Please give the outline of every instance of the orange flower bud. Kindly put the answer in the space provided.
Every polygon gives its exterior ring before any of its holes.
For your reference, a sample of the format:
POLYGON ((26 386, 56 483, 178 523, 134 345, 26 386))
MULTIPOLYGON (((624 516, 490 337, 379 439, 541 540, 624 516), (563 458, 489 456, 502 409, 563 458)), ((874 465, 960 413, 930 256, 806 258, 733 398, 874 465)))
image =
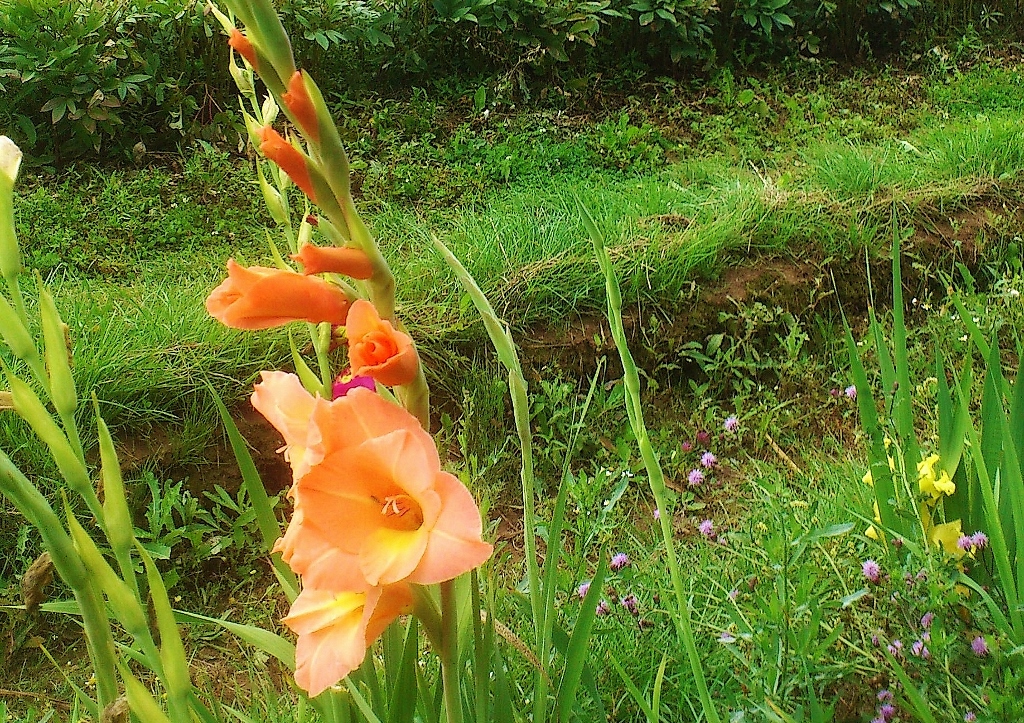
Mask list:
POLYGON ((259 70, 256 51, 254 47, 247 37, 237 29, 232 28, 228 42, 229 46, 237 52, 258 72, 259 70))
POLYGON ((270 328, 301 320, 314 323, 327 322, 336 325, 344 324, 347 318, 349 306, 348 298, 340 288, 321 279, 279 269, 259 267, 242 267, 230 259, 227 266, 229 276, 211 293, 206 302, 206 308, 211 315, 229 327, 249 330, 270 328))
POLYGON ((390 322, 380 318, 373 304, 360 298, 353 303, 346 324, 346 331, 349 341, 349 359, 353 376, 368 376, 387 386, 397 386, 410 383, 415 379, 419 365, 418 355, 408 335, 394 329, 390 322))
POLYGON ((358 249, 349 247, 320 247, 309 244, 304 244, 298 253, 290 256, 293 260, 301 262, 304 268, 303 274, 337 273, 361 280, 369 279, 373 274, 373 268, 372 263, 366 253, 358 249))
POLYGON ((264 126, 260 131, 260 148, 264 155, 279 166, 306 195, 315 203, 316 199, 309 170, 307 157, 290 144, 270 126, 264 126))
POLYGON ((282 94, 282 100, 304 133, 315 142, 319 142, 320 136, 319 123, 315 108, 306 88, 302 71, 295 71, 289 82, 288 91, 282 94))

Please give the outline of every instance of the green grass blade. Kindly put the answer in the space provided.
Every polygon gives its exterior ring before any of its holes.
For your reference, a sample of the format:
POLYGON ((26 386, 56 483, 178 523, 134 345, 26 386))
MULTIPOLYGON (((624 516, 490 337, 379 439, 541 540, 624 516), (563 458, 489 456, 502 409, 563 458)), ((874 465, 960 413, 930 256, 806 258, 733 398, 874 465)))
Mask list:
POLYGON ((910 678, 900 663, 883 647, 882 652, 885 656, 902 687, 902 693, 910 703, 914 712, 922 723, 938 723, 931 712, 930 707, 927 701, 910 678))
POLYGON ((295 670, 295 646, 285 638, 260 627, 238 623, 194 613, 175 610, 174 615, 177 621, 183 623, 208 623, 220 626, 237 637, 277 659, 290 670, 295 670))
POLYGON ((400 661, 395 661, 398 665, 398 672, 393 685, 388 713, 388 723, 413 723, 416 707, 416 696, 409 693, 416 690, 416 668, 418 663, 419 643, 419 632, 415 617, 411 617, 405 635, 404 647, 400 661))
POLYGON ((883 395, 887 406, 891 406, 897 378, 895 368, 882 325, 879 323, 873 307, 869 307, 869 331, 873 338, 878 359, 883 395))
POLYGON ((580 611, 570 636, 565 658, 565 666, 556 696, 555 707, 557 721, 568 721, 576 700, 579 683, 589 655, 590 639, 596 617, 596 610, 603 592, 603 583, 608 571, 607 561, 602 549, 599 563, 589 589, 582 602, 580 611))
POLYGON ((896 412, 896 421, 902 445, 905 468, 909 471, 915 470, 920 456, 914 425, 912 402, 913 389, 910 378, 902 281, 901 262, 901 232, 894 214, 893 221, 892 266, 893 286, 893 341, 896 378, 896 388, 894 392, 894 408, 896 412))
POLYGON ((644 715, 648 723, 658 723, 658 718, 646 697, 639 689, 620 663, 618 661, 614 653, 609 653, 609 659, 613 667, 619 675, 630 695, 640 708, 644 715))
MULTIPOLYGON (((967 432, 972 451, 972 457, 977 473, 977 483, 982 496, 984 516, 1000 584, 1006 597, 1012 627, 1006 632, 1017 640, 1024 634, 1024 619, 1013 580, 1013 575, 1006 540, 1000 519, 998 507, 994 495, 992 481, 983 454, 973 450, 980 450, 980 440, 973 423, 968 426, 967 432)), ((961 404, 967 404, 963 391, 957 388, 961 404)))
MULTIPOLYGON (((207 386, 218 410, 238 465, 248 497, 255 511, 265 550, 269 552, 281 534, 281 528, 274 512, 273 507, 245 441, 238 430, 227 408, 213 387, 207 381, 207 386)), ((280 553, 273 553, 271 557, 275 572, 290 602, 294 601, 298 594, 298 583, 294 574, 281 558, 280 553)))
POLYGON ((857 403, 862 427, 870 440, 871 469, 875 497, 878 507, 882 526, 901 536, 905 536, 903 520, 897 513, 899 506, 892 474, 888 464, 883 431, 880 425, 875 403, 868 380, 849 326, 844 321, 845 337, 854 385, 857 390, 857 403))

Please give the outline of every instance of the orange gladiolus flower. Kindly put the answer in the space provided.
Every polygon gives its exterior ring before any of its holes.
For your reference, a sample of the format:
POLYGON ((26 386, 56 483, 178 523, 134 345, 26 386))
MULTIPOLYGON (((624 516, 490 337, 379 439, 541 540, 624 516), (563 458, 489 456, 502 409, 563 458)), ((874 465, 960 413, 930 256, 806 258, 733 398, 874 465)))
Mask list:
POLYGON ((320 247, 307 243, 302 246, 299 253, 291 255, 292 260, 302 262, 304 274, 336 273, 362 280, 369 279, 373 274, 373 265, 366 253, 359 249, 348 247, 320 247))
POLYGON ((295 600, 289 615, 282 621, 297 634, 295 680, 312 698, 338 682, 361 665, 368 648, 394 619, 412 609, 412 596, 407 584, 399 584, 385 587, 374 587, 364 591, 333 591, 306 587, 295 600))
POLYGON ((343 325, 347 318, 349 303, 347 296, 336 286, 318 278, 273 268, 240 266, 232 260, 227 261, 228 277, 211 293, 206 302, 206 308, 211 315, 229 327, 250 330, 270 328, 301 320, 317 323, 325 321, 335 325, 343 325))
POLYGON ((297 122, 300 128, 315 142, 319 142, 320 136, 319 123, 315 108, 308 93, 302 71, 295 71, 289 82, 288 91, 282 94, 282 100, 297 122))
POLYGON ((415 379, 418 370, 419 360, 411 339, 408 335, 394 329, 390 322, 381 319, 371 302, 360 299, 353 302, 346 325, 346 332, 349 342, 349 359, 353 376, 368 376, 387 386, 397 386, 409 383, 415 379))
POLYGON ((442 471, 434 441, 410 413, 367 389, 359 388, 332 402, 318 401, 314 417, 324 436, 325 458, 295 482, 295 500, 304 513, 295 541, 296 549, 315 543, 304 541, 301 528, 308 527, 315 537, 348 554, 356 555, 360 571, 368 584, 376 586, 404 581, 426 585, 448 580, 482 564, 491 554, 492 546, 482 541, 482 525, 479 511, 467 488, 455 476, 442 471))
POLYGON ((237 29, 232 29, 228 42, 229 46, 241 55, 254 69, 258 71, 257 55, 254 47, 247 37, 237 29))
MULTIPOLYGON (((355 388, 333 402, 314 397, 310 425, 317 426, 323 457, 296 476, 293 491, 297 511, 277 548, 295 572, 320 589, 351 589, 354 573, 373 586, 405 581, 424 585, 449 580, 484 563, 493 550, 483 539, 480 513, 469 491, 455 476, 442 471, 434 442, 410 413, 366 388, 355 388)), ((301 418, 308 404, 281 383, 257 385, 261 407, 282 410, 294 403, 297 412, 283 411, 267 417, 289 439, 292 422, 301 418)), ((312 454, 306 446, 302 460, 320 457, 320 447, 312 454)), ((295 444, 309 444, 308 438, 295 444)))
POLYGON ((279 166, 306 195, 315 203, 316 199, 306 156, 290 144, 270 126, 264 126, 260 131, 260 148, 265 156, 279 166))

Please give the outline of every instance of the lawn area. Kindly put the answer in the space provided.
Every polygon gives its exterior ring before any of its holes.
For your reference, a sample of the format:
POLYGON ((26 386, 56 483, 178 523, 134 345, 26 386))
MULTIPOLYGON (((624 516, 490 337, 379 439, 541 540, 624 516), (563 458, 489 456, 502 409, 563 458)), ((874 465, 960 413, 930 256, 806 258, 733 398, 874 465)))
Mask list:
MULTIPOLYGON (((806 60, 755 73, 725 68, 698 83, 665 78, 627 91, 591 92, 561 109, 482 104, 464 96, 372 99, 346 109, 341 128, 351 156, 355 202, 396 277, 396 312, 418 348, 434 403, 431 422, 442 462, 478 500, 493 558, 459 582, 462 706, 480 720, 536 720, 538 685, 559 705, 575 664, 578 676, 561 720, 712 721, 697 664, 721 721, 1014 721, 1024 719, 1024 630, 1011 588, 1024 585, 1024 549, 1014 549, 1016 457, 1024 397, 1017 373, 1024 325, 1024 64, 1019 51, 985 49, 958 66, 925 61, 854 69, 806 60), (518 346, 530 399, 520 409, 473 296, 433 246, 441 239, 475 279, 518 346), (620 340, 592 239, 602 233, 623 300, 620 340), (933 452, 945 461, 984 454, 989 466, 949 468, 959 493, 942 493, 942 475, 914 469, 933 452), (930 535, 954 518, 964 536, 986 529, 986 543, 944 552, 930 535), (532 438, 536 499, 521 495, 523 430, 532 438), (637 420, 629 362, 615 343, 632 348, 649 439, 637 420), (973 489, 999 468, 993 512, 973 489), (887 474, 904 511, 890 519, 881 490, 887 474), (549 616, 538 625, 529 592, 541 584, 549 616), (683 609, 698 663, 684 646, 683 609), (971 438, 966 419, 983 420, 979 439, 971 438), (579 202, 593 214, 596 229, 587 229, 579 202)), ((312 324, 255 332, 229 328, 209 317, 203 302, 223 277, 226 260, 270 266, 291 232, 268 213, 250 146, 242 154, 205 142, 173 154, 150 154, 134 165, 83 164, 62 169, 24 164, 13 207, 25 262, 51 288, 71 342, 85 462, 103 463, 92 395, 118 450, 134 535, 153 558, 175 608, 290 635, 280 621, 287 612, 286 582, 268 562, 257 505, 214 401, 224 399, 284 520, 292 475, 278 436, 247 402, 261 371, 339 361, 312 324)), ((415 654, 445 647, 393 624, 326 713, 300 695, 286 666, 243 634, 242 643, 215 625, 182 625, 192 680, 217 721, 360 721, 361 699, 386 721, 440 720, 442 663, 415 654), (411 713, 386 694, 398 686, 422 690, 411 713)), ((83 638, 65 616, 12 610, 0 619, 0 721, 78 721, 87 713, 73 686, 98 696, 83 638)), ((28 422, 0 410, 1 447, 62 512, 63 471, 28 422)), ((43 548, 36 530, 6 500, 0 504, 0 603, 20 605, 21 577, 43 548)), ((127 655, 144 689, 161 693, 143 648, 127 655)), ((122 651, 141 644, 108 592, 122 651)), ((287 195, 294 221, 318 213, 293 184, 287 195)), ((77 497, 66 508, 93 532, 89 510, 77 497)), ((9 348, 0 346, 4 366, 28 374, 9 348)), ((27 274, 20 284, 35 314, 36 285, 27 274)), ((322 214, 310 238, 330 245, 322 214)), ((57 585, 49 598, 69 599, 69 587, 57 585)))

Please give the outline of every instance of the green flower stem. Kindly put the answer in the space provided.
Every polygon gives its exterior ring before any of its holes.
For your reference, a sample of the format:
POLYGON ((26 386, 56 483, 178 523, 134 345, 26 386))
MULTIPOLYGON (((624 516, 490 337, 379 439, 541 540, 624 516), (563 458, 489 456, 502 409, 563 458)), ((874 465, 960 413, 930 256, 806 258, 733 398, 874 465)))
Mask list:
POLYGON ((710 695, 699 654, 696 647, 691 620, 691 604, 686 595, 675 550, 668 505, 668 498, 664 475, 648 435, 642 412, 638 371, 628 346, 622 321, 621 294, 603 237, 584 206, 578 201, 581 213, 592 238, 599 264, 605 276, 609 319, 612 334, 623 365, 627 412, 649 479, 650 486, 660 512, 660 526, 668 558, 670 573, 679 612, 674 618, 689 659, 690 666, 705 715, 710 723, 720 723, 720 718, 710 695))
POLYGON ((93 584, 69 536, 48 502, 1 450, 0 453, 0 490, 39 531, 45 547, 50 553, 58 573, 72 589, 80 610, 97 682, 98 705, 101 710, 117 698, 115 650, 109 624, 100 594, 93 584))
POLYGON ((455 580, 440 583, 441 603, 441 634, 442 644, 440 655, 446 715, 446 723, 462 723, 462 710, 460 688, 458 645, 458 624, 455 580))

